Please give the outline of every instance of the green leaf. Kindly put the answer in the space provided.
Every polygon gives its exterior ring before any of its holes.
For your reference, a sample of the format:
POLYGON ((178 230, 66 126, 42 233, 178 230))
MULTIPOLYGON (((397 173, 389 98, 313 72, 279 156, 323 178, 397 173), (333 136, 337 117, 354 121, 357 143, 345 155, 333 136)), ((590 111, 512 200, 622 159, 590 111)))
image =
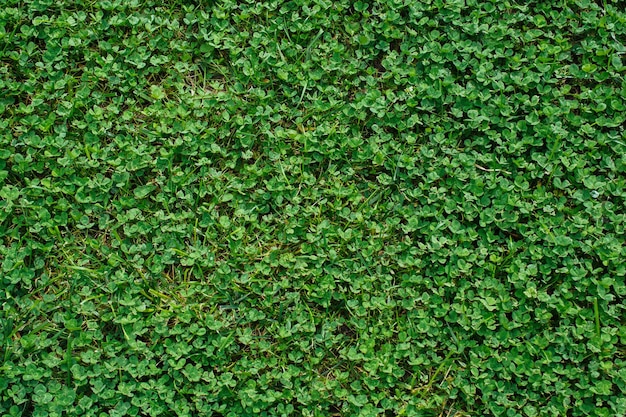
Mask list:
POLYGON ((9 185, 4 185, 0 191, 0 197, 8 201, 12 201, 17 200, 20 194, 20 190, 16 187, 9 185))
POLYGON ((144 198, 150 194, 155 188, 156 190, 156 186, 150 185, 147 185, 143 186, 135 187, 134 192, 135 197, 140 199, 144 198))

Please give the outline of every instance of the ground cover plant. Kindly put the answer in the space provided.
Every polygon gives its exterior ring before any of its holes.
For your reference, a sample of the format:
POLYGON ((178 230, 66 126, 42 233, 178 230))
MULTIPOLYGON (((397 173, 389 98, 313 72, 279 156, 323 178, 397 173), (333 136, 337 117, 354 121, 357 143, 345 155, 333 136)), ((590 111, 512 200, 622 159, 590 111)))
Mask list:
POLYGON ((626 15, 622 1, 402 0, 367 1, 329 0, 261 1, 1 0, 0 7, 0 416, 626 416, 625 230, 626 218, 626 15))

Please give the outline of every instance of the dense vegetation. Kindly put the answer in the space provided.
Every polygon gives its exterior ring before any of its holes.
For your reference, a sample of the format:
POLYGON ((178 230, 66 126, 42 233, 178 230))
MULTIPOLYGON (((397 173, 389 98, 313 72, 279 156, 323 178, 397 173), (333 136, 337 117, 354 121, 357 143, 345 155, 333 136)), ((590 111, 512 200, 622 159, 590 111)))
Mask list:
POLYGON ((626 15, 622 1, 404 0, 185 1, 93 0, 1 0, 0 7, 0 415, 5 416, 523 416, 626 416, 626 236, 626 15))

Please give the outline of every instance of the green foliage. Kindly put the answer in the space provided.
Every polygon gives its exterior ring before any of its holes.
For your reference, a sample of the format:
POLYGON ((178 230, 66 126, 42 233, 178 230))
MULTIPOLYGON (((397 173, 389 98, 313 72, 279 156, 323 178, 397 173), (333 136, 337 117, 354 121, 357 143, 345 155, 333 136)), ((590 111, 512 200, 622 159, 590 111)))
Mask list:
POLYGON ((0 414, 4 416, 438 416, 626 416, 625 230, 626 222, 626 14, 621 1, 567 0, 550 2, 406 0, 365 1, 329 0, 184 2, 5 0, 0 8, 0 414))

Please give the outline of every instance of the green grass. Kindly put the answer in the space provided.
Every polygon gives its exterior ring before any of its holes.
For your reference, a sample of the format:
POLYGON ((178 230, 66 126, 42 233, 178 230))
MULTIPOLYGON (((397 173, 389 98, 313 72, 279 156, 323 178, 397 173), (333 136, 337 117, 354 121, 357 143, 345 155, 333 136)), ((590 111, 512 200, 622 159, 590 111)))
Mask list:
POLYGON ((0 6, 0 416, 528 416, 626 416, 626 284, 626 131, 626 16, 622 1, 328 1, 324 0, 183 2, 4 0, 0 6))

